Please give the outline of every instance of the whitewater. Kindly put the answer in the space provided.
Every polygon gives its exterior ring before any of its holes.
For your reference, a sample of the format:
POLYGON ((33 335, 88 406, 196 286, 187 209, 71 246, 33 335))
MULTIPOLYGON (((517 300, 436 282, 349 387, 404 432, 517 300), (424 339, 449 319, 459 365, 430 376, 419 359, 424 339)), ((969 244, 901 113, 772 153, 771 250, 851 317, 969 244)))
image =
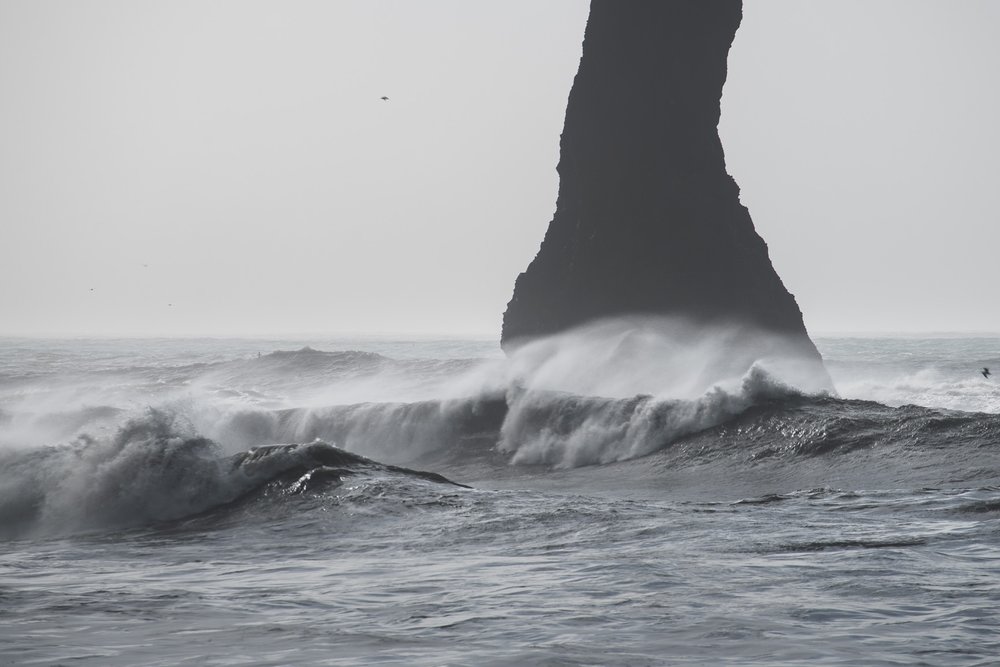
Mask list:
POLYGON ((995 665, 1000 654, 1000 386, 979 369, 1000 366, 1000 338, 953 335, 817 337, 830 377, 817 379, 767 356, 735 373, 719 360, 748 332, 693 332, 676 323, 665 336, 596 328, 503 355, 495 339, 357 337, 117 339, 0 339, 0 665, 995 665))

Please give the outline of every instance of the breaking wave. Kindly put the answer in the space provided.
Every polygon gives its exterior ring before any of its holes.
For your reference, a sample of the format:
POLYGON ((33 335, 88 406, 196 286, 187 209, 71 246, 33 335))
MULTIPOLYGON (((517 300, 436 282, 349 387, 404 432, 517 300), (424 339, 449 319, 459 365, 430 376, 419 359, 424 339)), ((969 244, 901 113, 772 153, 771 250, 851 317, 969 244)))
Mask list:
POLYGON ((29 451, 6 451, 0 458, 0 534, 7 537, 25 534, 59 534, 160 523, 188 517, 234 503, 267 487, 277 487, 279 494, 295 494, 339 484, 344 477, 365 474, 380 474, 444 484, 453 483, 437 474, 384 465, 317 440, 310 443, 256 447, 227 457, 218 443, 195 434, 179 416, 151 409, 144 416, 131 419, 110 438, 81 437, 71 443, 29 451))
MULTIPOLYGON (((592 468, 623 463, 672 472, 720 461, 743 470, 774 464, 789 469, 817 463, 850 475, 850 457, 876 452, 857 466, 897 464, 900 485, 914 484, 916 470, 943 471, 920 479, 976 480, 997 467, 1000 448, 1000 415, 839 398, 805 368, 775 358, 781 341, 756 344, 768 354, 746 365, 731 366, 725 350, 735 342, 731 332, 710 336, 675 327, 670 338, 632 329, 623 331, 603 326, 525 348, 506 360, 444 359, 396 359, 367 351, 322 352, 308 347, 221 361, 106 365, 86 374, 84 363, 52 378, 14 373, 0 387, 0 534, 60 533, 167 522, 215 511, 272 489, 276 498, 335 488, 346 476, 388 476, 394 485, 447 482, 437 474, 414 472, 414 468, 440 471, 459 481, 496 479, 520 467, 535 470, 592 468)), ((827 484, 821 468, 815 481, 827 484)))
POLYGON ((516 464, 543 464, 561 468, 608 463, 644 456, 667 446, 687 435, 720 425, 758 403, 804 396, 801 392, 778 381, 758 366, 754 366, 734 392, 717 385, 695 400, 665 400, 646 395, 625 399, 610 399, 532 391, 516 392, 511 403, 510 413, 503 426, 500 448, 513 454, 512 462, 516 464))

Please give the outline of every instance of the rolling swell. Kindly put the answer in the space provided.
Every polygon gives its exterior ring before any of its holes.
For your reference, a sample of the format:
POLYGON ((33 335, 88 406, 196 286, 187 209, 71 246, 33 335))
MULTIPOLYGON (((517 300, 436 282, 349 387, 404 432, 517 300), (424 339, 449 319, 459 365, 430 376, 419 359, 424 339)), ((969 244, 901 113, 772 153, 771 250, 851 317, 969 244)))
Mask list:
POLYGON ((720 488, 775 489, 822 487, 846 489, 904 489, 995 486, 1000 480, 1000 415, 946 411, 915 406, 888 407, 874 402, 819 397, 804 397, 760 403, 716 426, 683 437, 655 454, 649 465, 674 484, 720 492, 720 488), (696 471, 703 479, 689 481, 690 471, 696 471))
POLYGON ((701 435, 705 437, 713 436, 722 441, 740 443, 743 451, 755 458, 782 455, 815 457, 888 447, 927 452, 938 450, 954 452, 996 448, 1000 441, 1000 415, 942 410, 910 405, 893 408, 875 402, 826 398, 805 399, 756 405, 724 424, 701 435))

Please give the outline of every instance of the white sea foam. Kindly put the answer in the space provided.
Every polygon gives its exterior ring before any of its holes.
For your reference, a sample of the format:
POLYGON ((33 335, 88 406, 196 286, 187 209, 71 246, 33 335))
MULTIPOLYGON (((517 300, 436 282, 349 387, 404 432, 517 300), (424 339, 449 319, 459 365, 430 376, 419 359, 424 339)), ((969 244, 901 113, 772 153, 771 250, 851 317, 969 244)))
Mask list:
POLYGON ((759 402, 802 395, 797 390, 781 382, 761 367, 754 365, 734 388, 729 382, 715 385, 697 399, 667 399, 645 395, 627 399, 586 399, 576 395, 534 391, 518 391, 511 396, 509 413, 503 426, 500 447, 511 454, 514 464, 543 464, 559 468, 609 463, 643 456, 669 445, 681 437, 721 424, 759 402))
POLYGON ((509 411, 503 426, 500 448, 512 454, 514 464, 543 464, 564 468, 611 462, 642 456, 665 446, 683 436, 722 423, 760 401, 782 396, 827 393, 831 389, 828 376, 815 359, 799 353, 795 342, 782 336, 741 327, 695 325, 682 319, 645 317, 602 321, 526 345, 513 353, 510 364, 511 390, 508 394, 509 411))

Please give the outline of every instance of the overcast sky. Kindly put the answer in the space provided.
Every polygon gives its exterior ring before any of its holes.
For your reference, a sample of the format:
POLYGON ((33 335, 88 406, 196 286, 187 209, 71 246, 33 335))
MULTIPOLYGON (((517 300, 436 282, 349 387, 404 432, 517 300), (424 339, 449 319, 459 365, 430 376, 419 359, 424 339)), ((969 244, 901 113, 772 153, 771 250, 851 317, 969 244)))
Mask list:
MULTIPOLYGON (((588 12, 587 0, 0 0, 0 334, 247 334, 323 332, 496 333, 516 276, 534 256, 555 207, 559 137, 588 12)), ((998 204, 1000 3, 984 0, 745 0, 744 20, 731 53, 720 128, 730 171, 788 289, 796 296, 810 331, 1000 331, 1000 307, 991 296, 1000 279, 998 204)))

